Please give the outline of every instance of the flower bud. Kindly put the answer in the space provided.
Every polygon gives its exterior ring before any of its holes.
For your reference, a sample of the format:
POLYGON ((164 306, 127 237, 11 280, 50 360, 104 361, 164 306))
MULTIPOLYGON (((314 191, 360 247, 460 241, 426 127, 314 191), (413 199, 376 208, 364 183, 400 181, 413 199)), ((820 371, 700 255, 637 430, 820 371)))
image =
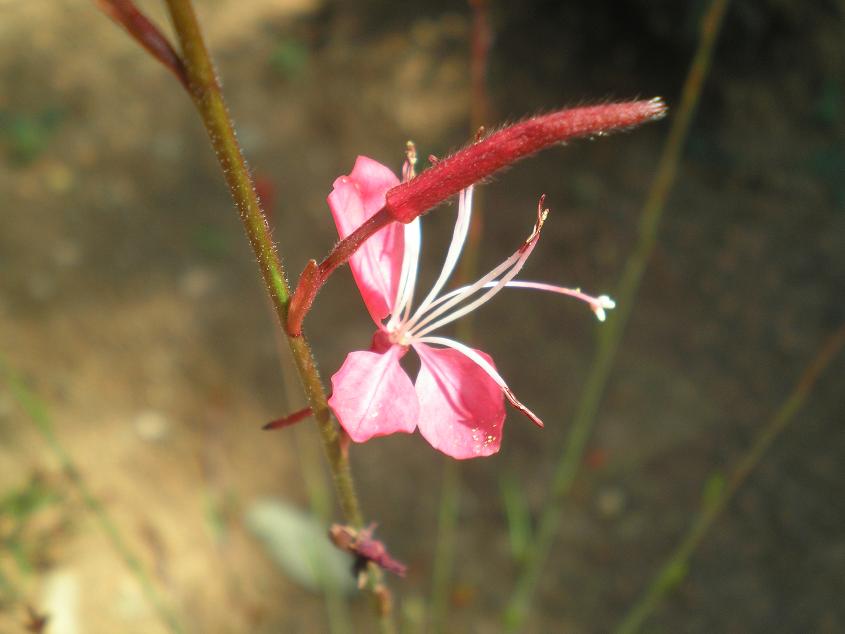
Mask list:
POLYGON ((447 158, 439 161, 418 176, 389 190, 386 195, 386 210, 394 219, 406 223, 471 185, 491 176, 496 172, 546 147, 575 138, 609 133, 661 118, 666 114, 666 106, 660 97, 649 100, 573 108, 530 118, 502 129, 470 145, 447 158))

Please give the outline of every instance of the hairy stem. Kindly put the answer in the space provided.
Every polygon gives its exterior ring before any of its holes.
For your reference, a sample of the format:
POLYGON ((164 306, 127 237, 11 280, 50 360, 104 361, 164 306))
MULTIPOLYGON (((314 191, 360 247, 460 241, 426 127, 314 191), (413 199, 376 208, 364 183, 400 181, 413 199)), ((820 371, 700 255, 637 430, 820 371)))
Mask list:
POLYGON ((184 88, 188 89, 188 77, 183 62, 170 43, 154 23, 149 20, 143 13, 139 11, 132 0, 96 0, 100 9, 126 30, 128 34, 155 58, 174 74, 184 88))
POLYGON ((625 266, 618 290, 614 295, 618 305, 600 331, 599 344, 565 444, 565 448, 556 468, 549 498, 541 514, 536 538, 527 554, 526 564, 506 609, 505 617, 508 631, 519 631, 529 612, 535 589, 557 533, 562 506, 573 485, 586 448, 625 327, 632 310, 642 277, 657 240, 658 230, 668 194, 675 177, 682 149, 709 67, 719 29, 729 0, 713 0, 702 19, 699 43, 684 84, 680 101, 652 183, 641 213, 638 241, 625 266))
POLYGON ((299 278, 296 290, 290 303, 287 320, 285 324, 286 332, 291 336, 295 337, 300 335, 302 331, 302 324, 304 317, 310 309, 319 290, 334 270, 346 262, 365 240, 394 220, 384 207, 344 239, 340 240, 325 259, 318 265, 315 260, 309 261, 299 278))
MULTIPOLYGON (((210 56, 206 48, 191 0, 166 0, 188 77, 188 89, 205 127, 256 258, 279 324, 284 328, 287 322, 290 294, 283 266, 271 237, 266 217, 261 207, 253 180, 236 137, 210 56)), ((286 335, 301 382, 318 427, 345 522, 357 528, 363 527, 363 520, 346 452, 342 448, 340 434, 327 406, 327 397, 310 346, 304 336, 297 332, 298 336, 286 335)), ((383 631, 392 631, 392 614, 383 607, 388 603, 381 600, 379 612, 383 631)), ((371 589, 382 584, 380 571, 371 565, 371 589)))

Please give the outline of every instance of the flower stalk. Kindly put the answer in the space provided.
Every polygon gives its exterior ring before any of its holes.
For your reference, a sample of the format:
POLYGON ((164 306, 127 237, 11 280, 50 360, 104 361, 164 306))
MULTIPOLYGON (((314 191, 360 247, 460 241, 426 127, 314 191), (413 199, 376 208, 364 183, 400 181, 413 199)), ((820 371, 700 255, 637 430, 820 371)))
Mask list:
MULTIPOLYGON (((188 81, 188 90, 202 119, 256 257, 277 317, 283 326, 287 320, 290 295, 283 267, 275 246, 250 173, 238 142, 224 101, 219 83, 190 0, 167 0, 167 4, 180 47, 188 81)), ((312 413, 316 420, 344 518, 354 528, 363 528, 363 519, 349 465, 348 454, 344 451, 339 430, 333 422, 327 404, 327 397, 309 343, 301 334, 287 337, 297 370, 312 413)), ((381 631, 393 632, 389 593, 382 582, 381 571, 371 565, 369 585, 379 611, 381 631)))
POLYGON ((384 207, 336 245, 322 263, 310 260, 300 277, 291 305, 286 325, 287 334, 295 337, 301 334, 303 319, 311 307, 318 291, 335 269, 347 261, 363 242, 392 221, 398 221, 406 224, 475 183, 485 180, 504 168, 547 147, 585 136, 601 136, 662 118, 667 110, 662 98, 647 100, 573 108, 530 118, 495 132, 469 145, 446 159, 438 161, 419 175, 390 189, 386 194, 384 207))
MULTIPOLYGON (((218 79, 203 39, 202 34, 191 0, 165 0, 181 49, 179 53, 157 26, 139 11, 132 0, 95 0, 103 12, 109 16, 156 59, 175 75, 192 99, 199 113, 221 167, 230 192, 256 257, 275 313, 281 325, 286 325, 291 295, 284 269, 271 236, 266 216, 262 208, 253 178, 247 166, 226 107, 218 79)), ((309 407, 286 420, 271 422, 270 428, 290 424, 310 413, 316 420, 345 522, 355 528, 363 528, 363 517, 358 501, 343 437, 332 419, 327 404, 327 397, 309 344, 300 332, 287 338, 301 383, 308 399, 309 407)), ((390 592, 383 583, 381 571, 376 566, 370 566, 369 589, 375 600, 381 632, 394 632, 390 592)))
MULTIPOLYGON (((205 126, 258 262, 276 313, 281 323, 286 321, 290 296, 283 266, 270 235, 270 231, 256 192, 252 178, 236 138, 212 63, 208 53, 190 0, 166 0, 180 45, 188 79, 189 91, 205 126)), ((330 463, 344 516, 353 525, 362 526, 363 520, 352 482, 347 458, 341 450, 338 431, 333 424, 326 403, 326 395, 310 347, 302 336, 289 339, 289 344, 312 411, 319 427, 330 463)))

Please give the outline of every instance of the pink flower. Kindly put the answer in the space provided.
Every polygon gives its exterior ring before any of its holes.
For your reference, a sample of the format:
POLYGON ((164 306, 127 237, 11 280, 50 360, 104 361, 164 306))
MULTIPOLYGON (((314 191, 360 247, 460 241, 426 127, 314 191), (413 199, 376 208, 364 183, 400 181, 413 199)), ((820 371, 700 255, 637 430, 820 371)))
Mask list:
MULTIPOLYGON (((392 223, 375 233, 350 257, 350 267, 367 308, 378 328, 369 350, 351 352, 332 380, 333 393, 328 403, 345 430, 355 443, 398 432, 412 433, 417 427, 431 446, 452 457, 462 459, 491 455, 499 450, 505 416, 504 398, 541 428, 543 422, 514 396, 488 354, 434 332, 479 307, 505 287, 544 290, 572 296, 587 302, 600 320, 615 303, 606 296, 592 297, 575 290, 540 283, 514 280, 535 246, 548 211, 540 205, 537 221, 530 235, 511 256, 473 284, 441 293, 459 258, 470 224, 473 190, 472 186, 460 191, 456 226, 443 268, 433 287, 414 311, 412 305, 421 242, 420 217, 406 224, 392 223), (420 370, 414 383, 400 364, 400 360, 412 347, 420 358, 420 370)), ((388 168, 371 159, 359 156, 351 174, 337 178, 328 202, 342 240, 384 206, 386 193, 400 182, 388 168)))

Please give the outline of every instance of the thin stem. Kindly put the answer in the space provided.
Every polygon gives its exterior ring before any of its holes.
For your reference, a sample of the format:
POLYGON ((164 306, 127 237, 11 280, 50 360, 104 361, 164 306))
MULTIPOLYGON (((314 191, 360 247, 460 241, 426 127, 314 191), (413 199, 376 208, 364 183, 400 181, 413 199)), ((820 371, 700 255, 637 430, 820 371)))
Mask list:
POLYGON ((487 87, 487 72, 492 39, 492 31, 489 18, 489 0, 469 0, 468 3, 472 10, 472 20, 470 50, 471 113, 470 118, 471 131, 473 134, 486 124, 490 111, 487 87))
MULTIPOLYGON (((253 250, 279 323, 284 328, 287 322, 290 293, 282 264, 270 235, 269 227, 258 198, 253 180, 236 137, 210 56, 206 48, 191 0, 166 0, 171 18, 180 46, 189 81, 189 91, 205 127, 253 250)), ((347 523, 357 528, 363 528, 363 520, 346 452, 342 448, 340 434, 330 415, 326 394, 310 346, 303 335, 287 337, 301 382, 318 427, 343 515, 347 523)), ((390 602, 381 600, 379 614, 383 631, 392 631, 392 615, 386 604, 390 602)), ((381 571, 371 565, 371 590, 383 585, 381 571)), ((375 598, 386 596, 384 591, 375 598)))
MULTIPOLYGON (((492 37, 492 31, 489 19, 489 0, 468 0, 473 13, 470 50, 471 103, 470 128, 471 134, 476 134, 487 125, 491 110, 487 92, 487 73, 492 37)), ((478 267, 479 251, 484 225, 483 202, 484 188, 478 187, 475 193, 474 208, 465 248, 462 255, 459 278, 465 283, 474 278, 478 267)), ((465 316, 458 326, 460 338, 465 340, 464 331, 471 332, 474 315, 465 316)))
POLYGON ((226 181, 258 261, 275 310, 280 317, 286 317, 289 290, 286 283, 283 269, 274 245, 265 216, 261 208, 252 178, 238 143, 212 62, 208 53, 190 0, 166 0, 180 46, 183 60, 188 74, 188 89, 206 128, 226 181))
POLYGON ((310 309, 319 290, 334 270, 346 262, 361 245, 368 238, 394 220, 384 207, 366 221, 349 235, 338 242, 329 254, 319 265, 313 259, 308 263, 300 276, 295 293, 290 303, 290 307, 285 324, 286 332, 293 337, 299 336, 302 331, 302 323, 305 316, 310 309))
POLYGON ((156 59, 175 75, 184 88, 188 89, 188 79, 186 70, 182 61, 167 38, 163 35, 156 25, 152 22, 137 8, 132 0, 96 0, 101 10, 127 31, 131 37, 135 40, 156 59))
POLYGON ((50 416, 44 404, 27 386, 24 382, 8 365, 3 358, 0 358, 0 375, 8 384, 11 394, 31 420, 60 465, 64 473, 75 488, 88 510, 94 517, 99 528, 106 537, 117 554, 137 581, 145 598, 152 607, 168 631, 178 634, 184 631, 174 611, 167 604, 159 593, 141 561, 128 545, 116 523, 112 519, 103 505, 90 488, 68 452, 55 434, 50 416))
POLYGON ((714 523, 723 512, 736 493, 759 463, 770 446, 794 419, 795 415, 802 407, 814 385, 845 344, 845 324, 830 336, 824 343, 804 372, 789 396, 772 418, 760 431, 751 447, 742 457, 734 469, 726 485, 720 489, 714 499, 705 499, 697 517, 683 538, 654 577, 644 594, 634 605, 616 629, 616 634, 635 634, 668 593, 683 578, 690 559, 714 523))
POLYGON ((611 369, 644 272, 657 239, 659 225, 678 166, 685 139, 708 72, 716 40, 729 0, 713 0, 702 19, 699 43, 684 84, 680 101, 653 181, 642 210, 637 243, 625 266, 618 290, 614 295, 618 305, 601 329, 597 350, 565 444, 565 448, 556 468, 549 498, 541 514, 536 538, 528 552, 525 565, 506 609, 505 618, 508 631, 518 631, 529 613, 535 589, 557 533, 563 502, 571 491, 591 433, 611 369))
POLYGON ((448 610, 456 546, 456 530, 457 518, 460 502, 460 487, 461 475, 459 462, 451 459, 447 459, 442 470, 443 478, 440 500, 437 537, 432 576, 432 591, 430 615, 431 623, 431 631, 435 634, 448 631, 448 610))
MULTIPOLYGON (((322 466, 316 439, 313 435, 313 430, 297 424, 291 431, 296 455, 300 466, 300 470, 308 497, 312 514, 326 525, 331 524, 331 520, 333 501, 331 488, 326 479, 322 466)), ((329 631, 333 634, 347 634, 350 629, 349 611, 346 599, 335 583, 330 582, 319 574, 324 597, 329 631)), ((276 341, 279 353, 286 404, 289 406, 299 400, 299 387, 291 371, 292 361, 289 354, 285 349, 284 333, 280 329, 276 331, 276 341)))

